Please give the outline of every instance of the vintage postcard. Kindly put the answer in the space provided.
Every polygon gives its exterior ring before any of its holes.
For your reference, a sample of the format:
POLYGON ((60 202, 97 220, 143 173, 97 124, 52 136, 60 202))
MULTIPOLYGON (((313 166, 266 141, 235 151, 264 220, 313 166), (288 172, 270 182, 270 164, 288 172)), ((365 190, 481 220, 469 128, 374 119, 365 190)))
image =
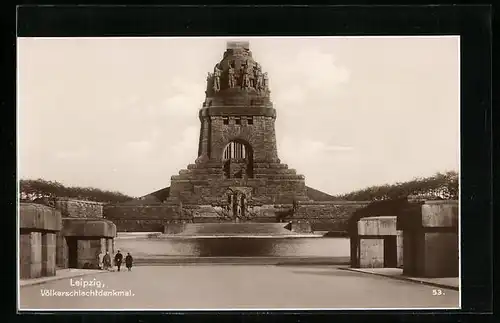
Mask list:
POLYGON ((18 150, 19 192, 18 239, 19 309, 40 311, 79 310, 178 310, 456 309, 460 307, 460 237, 459 176, 460 40, 459 36, 351 37, 115 37, 64 38, 18 37, 18 150))

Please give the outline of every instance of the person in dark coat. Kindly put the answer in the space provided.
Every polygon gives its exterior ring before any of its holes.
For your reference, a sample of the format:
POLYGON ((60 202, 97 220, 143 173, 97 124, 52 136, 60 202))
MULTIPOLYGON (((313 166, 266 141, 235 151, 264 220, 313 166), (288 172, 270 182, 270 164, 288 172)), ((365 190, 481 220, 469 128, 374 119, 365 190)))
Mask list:
POLYGON ((115 263, 116 267, 117 265, 117 270, 120 271, 121 263, 122 265, 123 256, 120 252, 120 250, 118 250, 117 254, 116 254, 114 259, 115 263))
POLYGON ((111 256, 110 256, 108 251, 106 251, 106 253, 103 258, 103 269, 108 270, 110 269, 111 265, 111 256))
POLYGON ((127 253, 127 256, 125 258, 126 268, 127 266, 128 271, 131 271, 132 266, 133 262, 133 257, 129 254, 131 253, 127 253))

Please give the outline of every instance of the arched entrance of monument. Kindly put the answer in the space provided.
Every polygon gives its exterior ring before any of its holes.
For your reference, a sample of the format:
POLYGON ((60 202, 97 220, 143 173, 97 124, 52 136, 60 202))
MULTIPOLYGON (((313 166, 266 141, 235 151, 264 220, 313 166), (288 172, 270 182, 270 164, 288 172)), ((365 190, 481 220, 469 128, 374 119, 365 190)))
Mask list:
POLYGON ((227 144, 223 151, 222 160, 223 163, 224 177, 228 179, 249 178, 253 178, 253 150, 250 144, 242 140, 233 140, 227 144))

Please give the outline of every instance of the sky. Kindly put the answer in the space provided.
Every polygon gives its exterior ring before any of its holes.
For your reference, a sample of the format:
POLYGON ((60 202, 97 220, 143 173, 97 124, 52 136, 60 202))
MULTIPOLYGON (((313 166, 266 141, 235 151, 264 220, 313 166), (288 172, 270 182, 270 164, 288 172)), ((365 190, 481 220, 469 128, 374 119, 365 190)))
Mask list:
POLYGON ((159 38, 18 38, 17 70, 18 74, 18 169, 20 178, 53 180, 69 186, 89 186, 139 197, 170 185, 170 178, 196 159, 200 126, 198 114, 205 96, 206 76, 221 59, 228 40, 248 40, 254 58, 268 74, 272 101, 277 112, 276 131, 279 159, 306 177, 306 185, 333 195, 345 193, 375 185, 389 184, 459 168, 459 37, 343 37, 301 38, 159 38))

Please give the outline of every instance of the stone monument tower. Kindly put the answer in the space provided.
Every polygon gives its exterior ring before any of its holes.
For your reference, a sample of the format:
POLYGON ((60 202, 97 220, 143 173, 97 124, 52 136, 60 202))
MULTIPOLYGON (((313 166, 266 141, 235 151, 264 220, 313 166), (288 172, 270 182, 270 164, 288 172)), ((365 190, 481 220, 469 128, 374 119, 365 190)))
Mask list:
POLYGON ((200 130, 198 156, 195 162, 171 178, 170 194, 167 203, 178 203, 185 206, 214 206, 223 208, 227 213, 229 219, 252 219, 252 209, 275 205, 292 205, 299 201, 308 200, 303 176, 279 161, 277 148, 275 128, 276 112, 270 99, 269 80, 267 74, 252 56, 248 42, 228 42, 226 50, 221 61, 217 63, 207 77, 206 97, 199 112, 200 130))

